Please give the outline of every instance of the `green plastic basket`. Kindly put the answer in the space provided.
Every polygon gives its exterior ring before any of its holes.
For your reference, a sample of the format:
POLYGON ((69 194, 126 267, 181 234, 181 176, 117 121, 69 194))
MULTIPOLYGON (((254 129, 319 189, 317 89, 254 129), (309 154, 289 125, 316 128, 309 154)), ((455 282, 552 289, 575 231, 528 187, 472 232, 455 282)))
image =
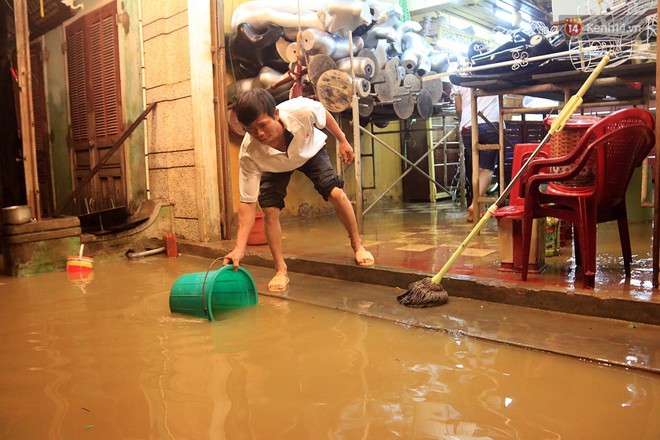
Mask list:
POLYGON ((227 265, 218 270, 194 273, 183 275, 175 281, 170 291, 169 303, 171 312, 181 313, 206 318, 215 322, 214 313, 226 309, 240 308, 257 304, 257 291, 255 283, 248 271, 241 267, 234 271, 232 265, 227 265))

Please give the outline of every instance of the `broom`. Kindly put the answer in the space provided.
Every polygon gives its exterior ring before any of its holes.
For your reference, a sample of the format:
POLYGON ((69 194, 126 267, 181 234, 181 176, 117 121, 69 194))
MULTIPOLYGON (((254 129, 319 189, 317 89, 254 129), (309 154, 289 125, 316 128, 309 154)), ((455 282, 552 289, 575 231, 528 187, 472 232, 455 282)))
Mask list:
POLYGON ((551 126, 548 132, 541 142, 510 182, 495 202, 490 206, 476 225, 451 256, 438 273, 431 278, 427 278, 411 283, 408 287, 407 291, 397 296, 399 303, 405 306, 419 308, 436 306, 446 303, 448 299, 448 293, 441 287, 441 280, 451 266, 467 247, 471 241, 491 217, 510 192, 513 185, 527 169, 532 160, 548 141, 553 134, 561 131, 568 120, 582 103, 582 98, 609 61, 609 54, 604 56, 597 66, 574 96, 568 101, 551 126))

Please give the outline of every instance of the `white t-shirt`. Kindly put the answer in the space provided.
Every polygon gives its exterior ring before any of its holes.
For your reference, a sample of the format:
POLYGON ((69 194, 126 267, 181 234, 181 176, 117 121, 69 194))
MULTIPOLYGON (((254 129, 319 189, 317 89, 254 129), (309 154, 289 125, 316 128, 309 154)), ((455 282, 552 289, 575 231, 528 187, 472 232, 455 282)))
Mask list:
MULTIPOLYGON (((477 97, 477 107, 491 123, 499 123, 499 100, 497 95, 477 97)), ((471 103, 472 89, 468 87, 461 87, 459 86, 455 88, 455 93, 460 95, 462 102, 462 109, 460 125, 461 129, 471 127, 471 103)), ((479 125, 486 122, 483 119, 478 116, 477 117, 479 125)))
POLYGON ((260 142, 246 134, 241 145, 239 156, 239 184, 240 202, 255 203, 258 199, 260 179, 263 172, 287 172, 297 169, 318 153, 326 143, 327 135, 320 130, 324 128, 326 123, 326 110, 320 102, 303 97, 299 97, 284 102, 278 105, 279 117, 285 129, 294 136, 285 153, 260 142))

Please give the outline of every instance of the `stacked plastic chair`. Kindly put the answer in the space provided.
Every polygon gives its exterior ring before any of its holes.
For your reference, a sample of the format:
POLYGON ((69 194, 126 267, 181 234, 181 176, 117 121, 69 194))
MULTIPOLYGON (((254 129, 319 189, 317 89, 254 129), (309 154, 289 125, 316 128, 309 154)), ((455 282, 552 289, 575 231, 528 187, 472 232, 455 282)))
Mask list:
POLYGON ((574 230, 574 246, 577 264, 582 266, 584 287, 593 288, 595 284, 597 223, 617 220, 626 276, 630 278, 632 255, 629 235, 625 195, 634 171, 649 153, 655 142, 653 117, 648 111, 641 109, 626 109, 612 114, 595 124, 585 133, 571 152, 561 157, 534 160, 530 165, 524 187, 522 279, 527 280, 533 218, 554 217, 572 222, 574 230), (572 186, 577 176, 584 175, 585 166, 595 166, 589 171, 594 180, 581 186, 572 186))

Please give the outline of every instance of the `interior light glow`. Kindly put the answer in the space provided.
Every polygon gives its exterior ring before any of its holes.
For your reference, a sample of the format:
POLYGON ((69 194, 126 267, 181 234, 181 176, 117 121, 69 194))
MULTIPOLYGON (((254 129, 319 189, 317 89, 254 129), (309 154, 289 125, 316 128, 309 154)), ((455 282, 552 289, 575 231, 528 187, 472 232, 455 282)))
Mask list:
POLYGON ((496 16, 497 17, 509 23, 513 23, 514 18, 513 14, 502 10, 497 10, 495 14, 496 16))

